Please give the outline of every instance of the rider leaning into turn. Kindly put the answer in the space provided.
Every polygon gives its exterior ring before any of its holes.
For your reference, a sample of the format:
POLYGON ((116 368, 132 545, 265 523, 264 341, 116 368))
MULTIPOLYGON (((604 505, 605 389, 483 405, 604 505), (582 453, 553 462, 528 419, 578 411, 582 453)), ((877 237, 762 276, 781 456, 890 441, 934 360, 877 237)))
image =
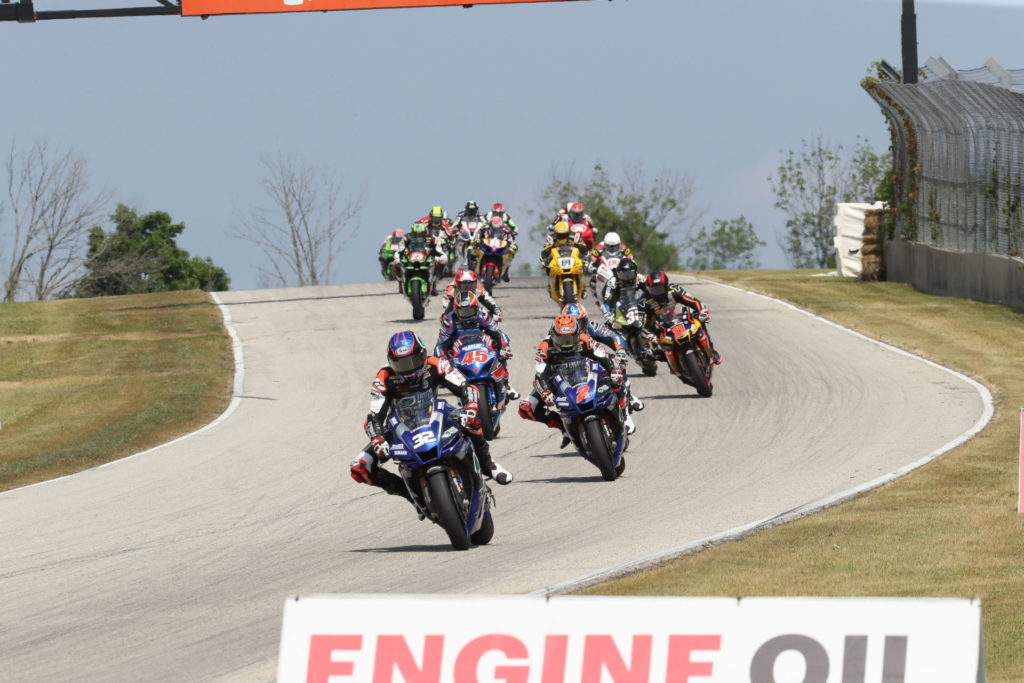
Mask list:
MULTIPOLYGON (((599 322, 590 320, 582 304, 574 302, 563 306, 562 315, 569 315, 577 319, 581 332, 588 334, 592 339, 607 348, 617 359, 624 372, 627 370, 628 357, 626 351, 624 338, 610 326, 599 322)), ((627 375, 624 381, 630 412, 641 412, 644 407, 644 403, 632 393, 631 384, 627 375)))
MULTIPOLYGON (((560 364, 577 354, 599 362, 608 374, 610 382, 617 392, 621 392, 625 379, 625 373, 615 358, 607 354, 602 347, 581 331, 576 319, 569 315, 560 315, 555 318, 548 335, 538 346, 535 357, 535 376, 533 386, 528 399, 520 401, 519 414, 524 419, 536 421, 561 430, 563 435, 561 447, 568 445, 571 440, 566 432, 555 407, 555 397, 551 379, 560 364)), ((635 432, 635 427, 627 410, 624 425, 627 435, 635 432)))
POLYGON ((697 299, 691 296, 679 285, 671 285, 666 273, 659 271, 648 275, 640 287, 641 294, 640 307, 644 314, 644 323, 643 328, 646 333, 653 335, 654 323, 658 316, 673 309, 676 303, 684 305, 694 311, 698 318, 705 326, 705 331, 712 353, 712 361, 716 364, 721 364, 721 356, 714 348, 707 326, 710 316, 708 309, 697 299))
POLYGON ((615 306, 621 297, 624 288, 636 288, 639 295, 638 280, 638 272, 636 264, 632 259, 627 257, 622 259, 613 271, 613 276, 605 286, 605 290, 598 299, 601 303, 603 315, 610 324, 614 319, 615 306))
POLYGON ((472 329, 478 329, 493 340, 504 369, 506 392, 510 400, 516 400, 521 396, 511 385, 506 361, 513 356, 508 336, 496 326, 488 314, 479 310, 479 300, 475 293, 469 292, 461 292, 454 298, 452 311, 441 316, 439 334, 434 350, 436 356, 450 359, 452 347, 459 338, 459 332, 472 329))
POLYGON ((388 364, 380 369, 372 382, 370 396, 370 410, 363 428, 371 441, 350 464, 350 472, 354 481, 380 487, 389 494, 402 496, 412 501, 402 477, 381 467, 389 458, 392 435, 385 425, 395 400, 414 393, 430 390, 436 398, 438 386, 443 386, 458 398, 461 404, 460 421, 463 431, 470 439, 483 473, 503 485, 512 482, 513 475, 491 458, 488 442, 482 436, 478 413, 477 392, 446 359, 428 355, 423 341, 413 331, 404 331, 392 335, 387 348, 388 364))

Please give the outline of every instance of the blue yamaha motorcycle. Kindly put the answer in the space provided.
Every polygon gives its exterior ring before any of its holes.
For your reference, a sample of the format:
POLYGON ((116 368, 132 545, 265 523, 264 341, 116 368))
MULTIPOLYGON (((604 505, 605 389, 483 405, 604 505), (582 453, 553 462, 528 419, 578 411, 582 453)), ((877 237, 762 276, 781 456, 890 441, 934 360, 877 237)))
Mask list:
POLYGON ((628 445, 628 438, 623 428, 625 413, 620 396, 613 389, 601 364, 577 354, 559 365, 552 376, 556 407, 565 428, 581 456, 597 466, 606 481, 613 481, 625 468, 624 452, 628 445))
POLYGON ((452 346, 450 357, 453 364, 476 389, 479 395, 479 415, 484 438, 488 440, 494 439, 500 431, 500 419, 507 405, 506 386, 505 379, 507 371, 500 359, 492 338, 477 329, 471 329, 458 332, 458 338, 452 346))
POLYGON ((486 484, 470 442, 463 436, 457 411, 444 400, 435 398, 431 391, 424 391, 397 399, 386 423, 392 434, 391 454, 419 512, 445 530, 454 548, 464 550, 473 545, 486 545, 493 537, 494 527, 490 510, 494 503, 493 495, 486 484))

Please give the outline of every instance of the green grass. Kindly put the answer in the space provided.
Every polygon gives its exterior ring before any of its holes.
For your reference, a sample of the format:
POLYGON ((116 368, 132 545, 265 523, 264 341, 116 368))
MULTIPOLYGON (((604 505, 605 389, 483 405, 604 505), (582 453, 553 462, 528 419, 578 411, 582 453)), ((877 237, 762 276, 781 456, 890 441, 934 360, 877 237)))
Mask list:
POLYGON ((82 470, 147 449, 205 425, 225 409, 229 401, 234 370, 230 344, 219 312, 206 293, 195 291, 145 295, 6 304, 0 306, 0 491, 82 470))
POLYGON ((784 300, 867 335, 959 371, 985 384, 992 393, 996 411, 990 424, 973 439, 905 477, 834 508, 669 562, 663 566, 587 589, 584 593, 615 595, 766 596, 893 596, 980 597, 982 602, 988 681, 1006 683, 1024 681, 1024 517, 1016 512, 1020 407, 1024 405, 1024 317, 1009 309, 962 299, 927 296, 899 283, 864 283, 848 278, 812 277, 805 271, 717 271, 697 274, 784 300))

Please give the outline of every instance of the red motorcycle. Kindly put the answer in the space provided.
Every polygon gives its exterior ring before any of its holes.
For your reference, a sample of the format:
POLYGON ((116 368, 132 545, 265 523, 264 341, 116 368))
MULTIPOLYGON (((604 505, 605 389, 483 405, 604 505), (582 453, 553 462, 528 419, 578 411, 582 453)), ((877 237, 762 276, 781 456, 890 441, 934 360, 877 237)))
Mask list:
POLYGON ((709 397, 713 394, 711 378, 714 365, 706 327, 693 312, 690 308, 677 304, 672 309, 658 316, 655 320, 655 335, 672 373, 684 383, 693 386, 701 397, 709 397))

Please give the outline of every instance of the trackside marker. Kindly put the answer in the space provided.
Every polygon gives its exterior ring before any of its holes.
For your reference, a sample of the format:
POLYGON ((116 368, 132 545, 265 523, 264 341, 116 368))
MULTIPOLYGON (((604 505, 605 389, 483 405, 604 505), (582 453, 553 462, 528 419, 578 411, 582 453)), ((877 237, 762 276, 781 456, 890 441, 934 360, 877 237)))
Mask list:
POLYGON ((1019 457, 1019 470, 1018 493, 1018 513, 1024 514, 1024 409, 1022 407, 1020 417, 1020 434, 1019 457))

